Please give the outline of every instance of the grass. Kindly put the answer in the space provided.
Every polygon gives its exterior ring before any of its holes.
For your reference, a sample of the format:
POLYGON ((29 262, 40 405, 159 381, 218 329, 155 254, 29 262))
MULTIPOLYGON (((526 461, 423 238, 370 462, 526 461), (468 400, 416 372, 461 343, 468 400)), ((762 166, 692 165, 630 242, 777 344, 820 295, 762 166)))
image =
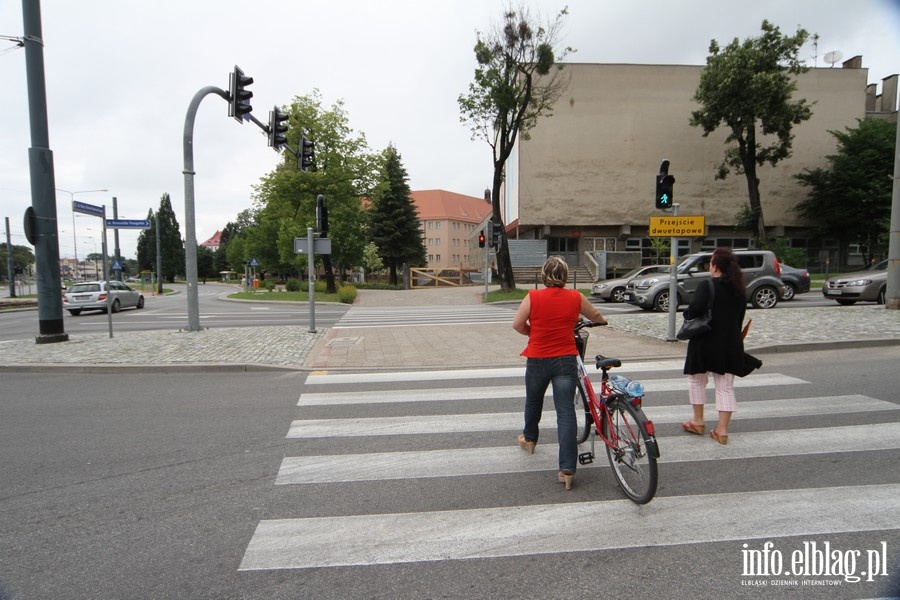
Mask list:
MULTIPOLYGON (((532 286, 517 287, 516 289, 509 292, 504 292, 500 290, 489 291, 487 298, 487 302, 514 301, 520 301, 525 298, 529 291, 535 288, 532 286)), ((580 289, 579 291, 584 295, 589 297, 591 293, 591 289, 580 289)))
MULTIPOLYGON (((227 297, 231 299, 265 301, 306 302, 310 301, 308 292, 302 291, 293 292, 283 291, 277 291, 269 292, 264 290, 255 292, 236 292, 227 297)), ((340 303, 339 295, 316 291, 315 296, 316 301, 340 303)))

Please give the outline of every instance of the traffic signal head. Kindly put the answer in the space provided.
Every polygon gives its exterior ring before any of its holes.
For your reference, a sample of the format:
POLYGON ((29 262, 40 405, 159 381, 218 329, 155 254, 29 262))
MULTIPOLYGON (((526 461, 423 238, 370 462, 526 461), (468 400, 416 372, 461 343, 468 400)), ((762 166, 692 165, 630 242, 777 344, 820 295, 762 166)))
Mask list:
POLYGON ((485 233, 483 229, 479 234, 478 240, 479 248, 484 248, 485 246, 485 233))
POLYGON ((656 177, 656 190, 655 201, 657 209, 668 209, 673 207, 673 185, 675 181, 674 176, 661 174, 656 177))
POLYGON ((491 243, 491 247, 499 247, 501 244, 501 238, 503 231, 502 223, 491 221, 491 230, 492 228, 490 239, 491 243))
POLYGON ((300 170, 306 172, 311 167, 315 168, 315 151, 314 153, 315 143, 307 138, 301 133, 299 144, 298 159, 298 166, 300 170))
POLYGON ((325 202, 325 197, 321 194, 317 196, 316 217, 317 231, 326 238, 329 230, 328 217, 328 211, 325 202))
POLYGON ((238 66, 234 66, 234 71, 230 74, 229 83, 229 109, 228 114, 240 122, 252 111, 250 100, 254 94, 245 88, 253 83, 252 77, 246 76, 238 66))
POLYGON ((268 145, 276 150, 280 150, 287 142, 286 136, 288 127, 287 122, 289 118, 287 114, 281 112, 277 106, 270 112, 269 117, 268 145))

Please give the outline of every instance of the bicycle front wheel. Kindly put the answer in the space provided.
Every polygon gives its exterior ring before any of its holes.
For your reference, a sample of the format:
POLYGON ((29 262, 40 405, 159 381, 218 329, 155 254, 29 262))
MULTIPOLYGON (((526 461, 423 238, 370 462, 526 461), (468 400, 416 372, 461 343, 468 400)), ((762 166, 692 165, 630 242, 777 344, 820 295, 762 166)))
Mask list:
POLYGON ((576 392, 574 396, 574 406, 576 418, 576 436, 577 444, 582 444, 588 439, 593 421, 588 402, 587 395, 580 380, 576 387, 576 392))
POLYGON ((603 425, 603 433, 612 446, 606 445, 608 459, 618 484, 629 498, 636 503, 645 504, 653 498, 657 489, 658 479, 657 460, 648 447, 648 442, 653 443, 639 411, 625 399, 615 399, 608 402, 609 419, 605 419, 603 425))

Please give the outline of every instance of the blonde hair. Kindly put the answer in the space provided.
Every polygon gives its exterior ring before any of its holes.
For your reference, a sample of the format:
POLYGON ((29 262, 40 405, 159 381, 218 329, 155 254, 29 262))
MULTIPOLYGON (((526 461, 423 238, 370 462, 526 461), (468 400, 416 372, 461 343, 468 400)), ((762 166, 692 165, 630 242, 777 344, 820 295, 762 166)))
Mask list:
POLYGON ((550 256, 545 262, 541 270, 542 283, 547 287, 565 287, 568 277, 568 265, 562 257, 558 256, 550 256))

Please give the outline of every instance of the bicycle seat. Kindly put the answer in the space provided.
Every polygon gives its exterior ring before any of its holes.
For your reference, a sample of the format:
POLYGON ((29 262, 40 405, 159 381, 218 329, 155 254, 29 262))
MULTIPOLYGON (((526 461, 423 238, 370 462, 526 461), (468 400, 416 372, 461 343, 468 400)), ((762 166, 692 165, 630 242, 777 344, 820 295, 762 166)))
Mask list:
POLYGON ((601 355, 596 355, 596 368, 601 369, 607 369, 615 367, 620 367, 622 363, 620 359, 614 358, 607 358, 601 355))

